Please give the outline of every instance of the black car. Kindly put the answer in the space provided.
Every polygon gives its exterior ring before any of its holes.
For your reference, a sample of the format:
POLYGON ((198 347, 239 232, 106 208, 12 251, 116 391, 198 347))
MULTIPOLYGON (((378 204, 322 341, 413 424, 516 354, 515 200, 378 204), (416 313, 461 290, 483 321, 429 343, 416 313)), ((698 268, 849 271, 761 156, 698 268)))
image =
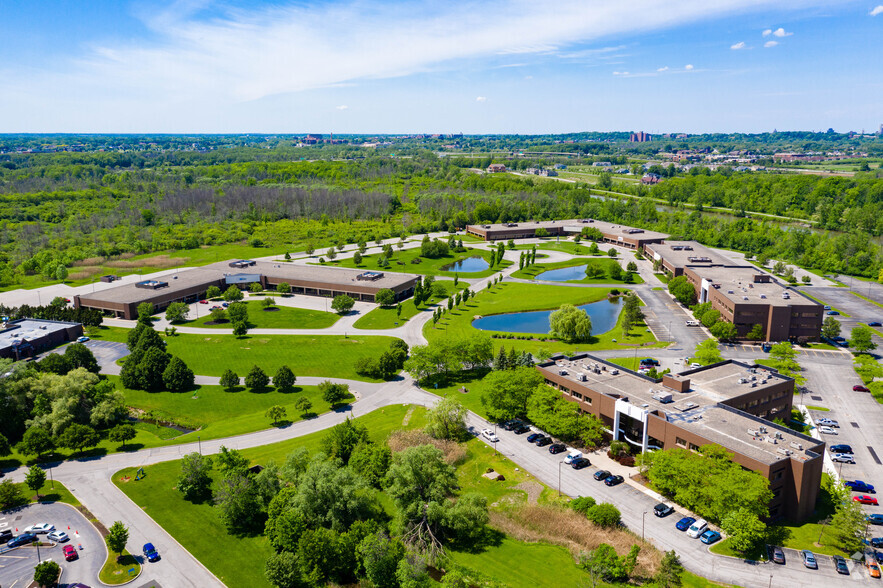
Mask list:
POLYGON ((835 568, 838 574, 849 575, 849 569, 844 558, 838 555, 832 557, 835 568))
POLYGON ((536 441, 536 445, 540 447, 543 447, 552 444, 552 440, 550 437, 546 436, 542 436, 536 441))
POLYGON ((598 481, 601 481, 605 479, 611 475, 610 471, 604 470, 599 470, 593 474, 594 479, 598 481))
POLYGON ((539 433, 532 433, 526 437, 526 441, 530 443, 534 443, 542 437, 543 437, 543 435, 539 433))
POLYGON ((11 540, 7 542, 7 547, 11 548, 16 547, 37 541, 38 539, 37 535, 32 533, 24 533, 17 536, 11 540))
POLYGON ((552 455, 564 452, 566 449, 566 445, 559 443, 555 443, 549 446, 549 451, 552 455))
POLYGON ((867 322, 867 326, 872 327, 879 327, 883 326, 880 322, 877 321, 867 322))
POLYGON ((883 548, 883 537, 877 537, 879 538, 874 538, 870 539, 869 543, 872 547, 877 548, 883 548))
POLYGON ((658 503, 654 508, 654 515, 661 518, 669 515, 673 513, 674 511, 673 507, 664 503, 658 503))
POLYGON ((571 463, 572 468, 576 470, 582 469, 590 465, 590 460, 581 456, 580 458, 574 459, 571 463))
POLYGON ((517 427, 523 425, 523 423, 516 419, 512 419, 514 420, 509 420, 502 423, 501 422, 501 426, 504 430, 511 431, 517 427))
POLYGON ((832 445, 829 449, 831 453, 837 453, 848 454, 852 455, 854 452, 850 445, 844 444, 840 444, 836 445, 832 445))
POLYGON ((610 486, 614 486, 619 484, 623 482, 624 478, 620 475, 611 475, 604 480, 605 485, 610 486))
POLYGON ((523 434, 529 431, 531 431, 530 430, 529 426, 522 424, 520 424, 516 426, 511 430, 516 434, 523 434))
POLYGON ((13 537, 13 532, 7 529, 0 531, 0 544, 8 543, 13 537))

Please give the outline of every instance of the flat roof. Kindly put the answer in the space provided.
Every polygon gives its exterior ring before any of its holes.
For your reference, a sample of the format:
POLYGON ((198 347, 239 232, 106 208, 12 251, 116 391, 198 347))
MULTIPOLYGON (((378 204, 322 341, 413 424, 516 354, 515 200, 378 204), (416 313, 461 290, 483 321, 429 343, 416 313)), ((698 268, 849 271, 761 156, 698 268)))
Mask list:
POLYGON ((697 434, 732 451, 736 451, 761 462, 770 463, 790 457, 796 457, 808 448, 818 446, 821 442, 786 428, 781 428, 766 420, 720 404, 749 393, 754 394, 789 379, 762 366, 754 366, 731 360, 710 366, 673 374, 677 379, 690 379, 689 391, 681 393, 663 386, 661 382, 586 354, 567 358, 558 358, 538 367, 543 370, 602 394, 628 401, 632 405, 644 408, 686 429, 695 429, 697 434), (760 425, 771 431, 776 443, 765 440, 771 435, 748 435, 749 428, 757 431, 760 425), (653 396, 658 393, 671 394, 673 402, 662 402, 653 396), (782 454, 779 449, 792 450, 792 455, 782 454), (803 447, 801 451, 791 446, 792 442, 803 447), (579 380, 579 374, 584 374, 586 381, 579 380), (775 439, 775 433, 780 433, 781 439, 775 439), (600 373, 595 372, 594 367, 600 368, 600 373), (568 373, 560 374, 561 369, 568 373))
POLYGON ((508 231, 517 229, 560 228, 568 232, 575 233, 581 232, 584 227, 595 227, 607 235, 636 239, 650 239, 655 240, 667 238, 667 234, 594 219, 588 218, 584 219, 549 220, 539 221, 521 221, 510 223, 501 223, 470 225, 468 226, 488 231, 508 231))
MULTIPOLYGON (((249 267, 249 273, 259 274, 275 280, 305 281, 319 283, 367 287, 380 289, 387 288, 391 289, 404 285, 419 276, 412 274, 383 271, 366 272, 366 270, 334 267, 319 265, 305 265, 282 262, 256 261, 255 265, 249 267), (356 280, 358 276, 366 273, 384 273, 381 278, 370 280, 356 280)), ((230 270, 229 261, 204 266, 206 270, 212 269, 227 274, 240 273, 230 270)))
POLYGON ((156 281, 165 282, 169 285, 156 289, 136 287, 136 283, 131 283, 101 290, 94 293, 80 295, 80 304, 85 304, 91 301, 96 302, 119 303, 139 303, 152 300, 160 296, 203 285, 207 286, 223 279, 223 275, 217 271, 200 268, 183 268, 177 272, 165 275, 159 278, 152 278, 156 281))
POLYGON ((754 276, 760 275, 769 276, 766 272, 754 267, 716 267, 693 268, 700 277, 720 286, 716 291, 737 304, 767 304, 773 306, 817 306, 821 309, 822 305, 804 296, 798 291, 785 286, 770 277, 770 282, 754 282, 754 276), (786 299, 783 294, 789 295, 786 299))
POLYGON ((8 327, 4 329, 0 325, 0 349, 5 349, 13 346, 14 343, 23 340, 33 341, 41 338, 53 332, 62 331, 80 323, 27 318, 8 322, 8 327))
POLYGON ((750 267, 747 262, 738 262, 720 253, 694 241, 668 241, 647 245, 647 249, 654 253, 654 259, 657 255, 663 260, 671 265, 681 268, 688 266, 696 267, 724 266, 733 267, 750 267))

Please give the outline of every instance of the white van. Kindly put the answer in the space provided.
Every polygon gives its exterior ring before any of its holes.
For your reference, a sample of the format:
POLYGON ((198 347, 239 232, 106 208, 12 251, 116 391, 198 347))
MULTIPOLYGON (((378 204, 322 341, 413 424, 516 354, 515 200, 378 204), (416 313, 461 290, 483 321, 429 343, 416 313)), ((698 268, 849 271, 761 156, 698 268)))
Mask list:
POLYGON ((689 537, 693 538, 697 538, 706 530, 708 526, 707 522, 703 519, 699 519, 688 529, 686 533, 689 537))
POLYGON ((686 326, 700 326, 700 321, 696 320, 690 320, 686 321, 686 326))
POLYGON ((583 456, 582 455, 581 451, 572 449, 568 453, 564 460, 565 464, 571 464, 575 460, 583 456))

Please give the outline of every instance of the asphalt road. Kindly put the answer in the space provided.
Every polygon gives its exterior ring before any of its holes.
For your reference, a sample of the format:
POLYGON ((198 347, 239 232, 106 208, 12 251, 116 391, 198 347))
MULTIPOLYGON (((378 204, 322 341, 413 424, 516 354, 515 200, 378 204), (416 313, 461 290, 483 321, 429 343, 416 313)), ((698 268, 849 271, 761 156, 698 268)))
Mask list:
MULTIPOLYGON (((97 529, 91 525, 81 513, 74 508, 64 503, 30 504, 24 507, 0 513, 0 529, 22 530, 29 525, 45 522, 55 525, 56 529, 66 532, 71 538, 68 542, 51 547, 39 547, 40 561, 52 560, 60 564, 64 569, 62 578, 65 584, 80 582, 92 585, 99 585, 98 574, 107 557, 107 552, 104 541, 97 529), (65 562, 62 550, 62 545, 72 545, 77 548, 79 559, 69 562, 65 562)), ((30 546, 22 547, 5 552, 5 545, 0 547, 0 586, 7 588, 22 588, 28 585, 33 578, 34 568, 38 562, 38 548, 30 546)), ((40 535, 41 540, 47 541, 46 535, 40 535)))

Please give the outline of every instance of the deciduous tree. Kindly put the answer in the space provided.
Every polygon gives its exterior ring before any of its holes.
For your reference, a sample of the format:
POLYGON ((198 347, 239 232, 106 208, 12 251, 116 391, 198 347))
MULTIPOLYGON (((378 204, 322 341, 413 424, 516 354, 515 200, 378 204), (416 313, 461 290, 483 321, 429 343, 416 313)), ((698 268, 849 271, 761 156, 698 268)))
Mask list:
POLYGON ((108 530, 108 534, 105 538, 108 548, 111 552, 117 554, 117 561, 118 561, 126 547, 129 536, 129 531, 125 525, 120 521, 115 521, 108 530))

